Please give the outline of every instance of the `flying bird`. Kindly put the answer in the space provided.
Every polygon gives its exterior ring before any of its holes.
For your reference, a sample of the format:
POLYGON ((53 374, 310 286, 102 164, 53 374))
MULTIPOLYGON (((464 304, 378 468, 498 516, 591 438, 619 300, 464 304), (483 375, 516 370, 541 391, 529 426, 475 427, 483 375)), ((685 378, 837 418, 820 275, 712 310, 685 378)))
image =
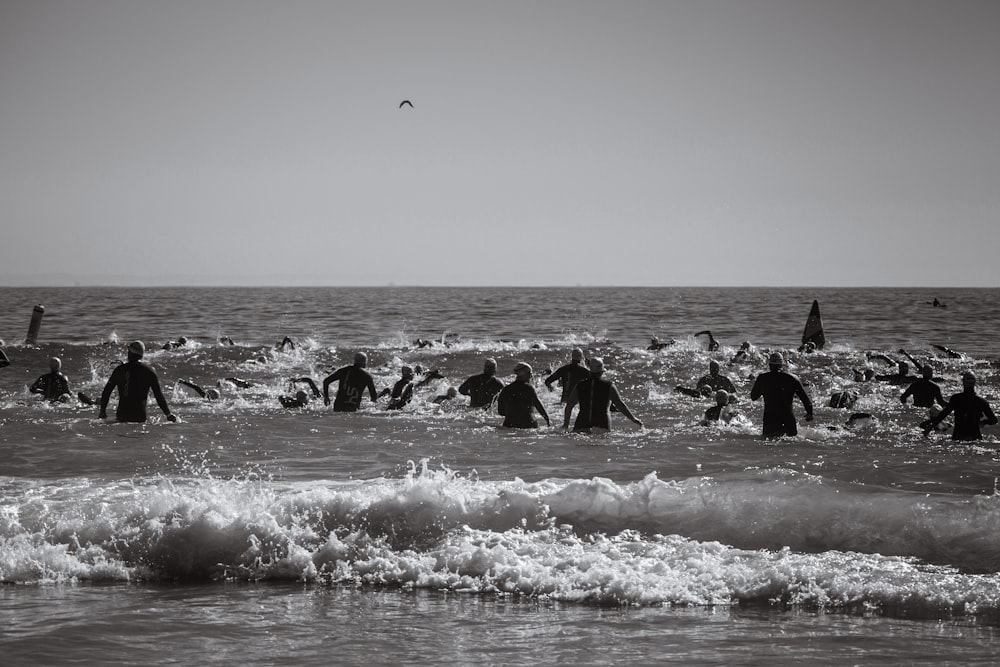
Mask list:
POLYGON ((404 105, 409 105, 411 109, 413 107, 412 103, 408 100, 404 100, 400 103, 399 108, 403 108, 404 105))

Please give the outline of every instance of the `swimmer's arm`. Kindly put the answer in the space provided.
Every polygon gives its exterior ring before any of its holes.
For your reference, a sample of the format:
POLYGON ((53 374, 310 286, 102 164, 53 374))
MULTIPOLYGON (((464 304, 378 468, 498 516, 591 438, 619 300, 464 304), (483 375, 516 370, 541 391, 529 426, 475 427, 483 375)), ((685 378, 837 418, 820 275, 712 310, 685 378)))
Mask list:
POLYGON ((373 402, 377 400, 376 396, 377 392, 374 382, 373 378, 369 375, 367 382, 367 386, 371 399, 373 402))
POLYGON ((103 419, 107 416, 106 412, 107 406, 110 400, 111 394, 117 385, 118 377, 120 372, 121 366, 119 366, 113 371, 102 392, 99 410, 99 418, 103 419))
POLYGON ((534 394, 533 399, 534 406, 545 420, 547 425, 551 428, 551 422, 549 417, 543 405, 538 397, 536 392, 533 391, 534 394))
POLYGON ((324 379, 323 384, 323 396, 325 405, 330 405, 329 390, 329 386, 331 383, 340 379, 342 375, 342 369, 338 369, 324 379))
POLYGON ((169 421, 175 421, 176 417, 171 412, 163 393, 159 383, 158 379, 155 375, 152 379, 151 387, 154 394, 154 397, 161 410, 169 421))
POLYGON ((178 380, 178 383, 188 387, 195 391, 201 398, 205 398, 205 391, 199 386, 189 381, 181 379, 183 380, 178 380))
POLYGON ((40 376, 30 387, 28 392, 33 393, 44 394, 46 390, 44 386, 45 376, 40 376))
POLYGON ((610 396, 611 402, 618 410, 622 414, 627 418, 641 427, 643 423, 633 415, 630 410, 620 397, 616 387, 612 386, 610 392, 610 396))
POLYGON ((317 398, 321 396, 321 393, 316 384, 311 378, 307 377, 292 379, 292 383, 298 383, 300 382, 308 384, 313 394, 313 396, 317 398))
POLYGON ((809 421, 813 419, 813 406, 809 397, 800 381, 794 391, 801 401, 806 411, 806 420, 809 421))

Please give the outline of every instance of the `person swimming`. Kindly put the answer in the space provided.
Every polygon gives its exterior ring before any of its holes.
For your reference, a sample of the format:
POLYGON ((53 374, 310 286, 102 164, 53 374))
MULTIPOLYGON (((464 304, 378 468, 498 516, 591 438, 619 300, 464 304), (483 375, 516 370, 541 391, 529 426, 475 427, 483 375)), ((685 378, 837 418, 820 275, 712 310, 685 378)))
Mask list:
POLYGON ((37 378, 29 389, 30 393, 43 395, 45 399, 50 401, 67 402, 71 400, 71 396, 68 379, 61 371, 62 361, 57 357, 51 357, 49 361, 50 372, 37 378))

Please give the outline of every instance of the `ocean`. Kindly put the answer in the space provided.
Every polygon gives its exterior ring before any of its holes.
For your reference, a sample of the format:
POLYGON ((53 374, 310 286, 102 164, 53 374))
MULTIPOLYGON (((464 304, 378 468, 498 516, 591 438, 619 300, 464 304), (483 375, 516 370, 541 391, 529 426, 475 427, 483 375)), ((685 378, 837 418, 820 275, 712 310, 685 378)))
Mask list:
POLYGON ((978 393, 1000 410, 1000 354, 996 347, 1000 289, 674 288, 72 288, 0 288, 0 336, 11 365, 0 370, 0 658, 8 665, 650 664, 996 664, 1000 657, 1000 427, 986 427, 979 443, 952 442, 947 431, 923 435, 926 409, 900 404, 901 385, 855 381, 855 368, 891 374, 894 360, 933 364, 946 397, 961 390, 961 373, 975 371, 978 393), (99 421, 96 406, 47 402, 27 389, 60 356, 72 390, 97 399, 130 340, 142 340, 178 423, 169 423, 152 400, 145 425, 99 421), (365 400, 358 413, 335 413, 320 399, 300 408, 284 408, 278 399, 295 393, 294 378, 322 379, 363 350, 378 389, 393 386, 403 364, 439 372, 402 411, 365 400), (564 432, 560 393, 544 387, 546 373, 568 362, 574 346, 600 358, 641 427, 614 413, 609 434, 564 432), (519 360, 533 365, 533 383, 553 425, 534 430, 503 429, 497 412, 469 409, 465 397, 434 404, 433 399, 480 370, 493 357, 506 384, 519 360), (799 435, 769 442, 760 438, 762 406, 748 394, 770 351, 781 351, 816 406, 812 423, 796 401, 799 435), (732 420, 703 426, 702 415, 715 401, 674 390, 695 383, 714 359, 737 388, 732 420), (797 352, 812 301, 822 310, 827 345, 814 353, 797 352), (46 307, 35 345, 24 343, 33 307, 46 307), (831 395, 847 390, 858 396, 851 409, 829 407, 831 395), (206 400, 179 380, 219 391, 217 400, 206 400), (755 353, 733 361, 743 341, 755 353), (647 350, 653 336, 673 345, 647 350), (710 351, 707 329, 721 347, 710 351), (855 411, 871 416, 848 424, 855 411))

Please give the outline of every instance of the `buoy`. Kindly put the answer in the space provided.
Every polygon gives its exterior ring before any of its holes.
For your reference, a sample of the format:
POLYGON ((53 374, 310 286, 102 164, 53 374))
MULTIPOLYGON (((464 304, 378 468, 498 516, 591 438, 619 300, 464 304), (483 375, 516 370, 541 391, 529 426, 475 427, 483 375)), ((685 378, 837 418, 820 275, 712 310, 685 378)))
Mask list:
POLYGON ((33 309, 32 317, 30 321, 28 333, 25 342, 28 345, 35 345, 43 316, 45 311, 44 306, 40 305, 36 305, 33 309))

